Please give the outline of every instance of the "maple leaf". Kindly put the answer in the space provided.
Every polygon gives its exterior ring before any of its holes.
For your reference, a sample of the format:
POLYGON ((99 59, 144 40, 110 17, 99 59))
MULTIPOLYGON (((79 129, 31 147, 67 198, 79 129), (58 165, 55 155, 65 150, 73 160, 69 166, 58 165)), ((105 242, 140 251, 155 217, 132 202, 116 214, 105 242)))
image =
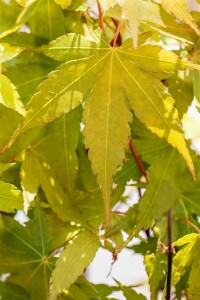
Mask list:
POLYGON ((58 60, 72 59, 65 63, 56 71, 49 74, 49 78, 40 85, 36 93, 26 107, 27 113, 4 150, 12 144, 22 134, 31 129, 49 122, 68 112, 84 102, 83 122, 85 123, 84 132, 86 145, 89 149, 89 156, 92 163, 92 169, 97 176, 97 180, 103 194, 106 219, 108 227, 110 216, 110 197, 113 178, 124 156, 124 151, 128 144, 128 137, 130 133, 129 125, 132 119, 130 110, 133 109, 136 115, 152 132, 165 139, 176 148, 184 158, 194 177, 194 167, 185 143, 178 119, 178 113, 174 105, 174 101, 167 92, 165 87, 157 78, 157 74, 163 73, 174 72, 178 69, 199 68, 191 63, 180 59, 173 53, 153 45, 150 50, 145 45, 133 50, 129 42, 118 48, 111 48, 104 36, 100 36, 97 30, 95 42, 78 35, 71 34, 67 37, 60 38, 39 50, 47 55, 58 60))
POLYGON ((49 223, 40 207, 36 206, 32 223, 31 230, 21 225, 16 221, 9 217, 3 217, 3 225, 2 229, 0 257, 1 258, 0 271, 3 273, 9 272, 10 274, 9 281, 26 288, 32 295, 32 299, 37 299, 39 293, 41 300, 45 300, 48 293, 48 286, 51 273, 54 267, 54 259, 50 258, 47 258, 48 254, 51 249, 51 233, 49 223))
POLYGON ((186 0, 161 0, 161 4, 162 6, 166 11, 167 12, 174 15, 175 17, 181 21, 185 22, 187 24, 199 35, 200 35, 200 31, 195 23, 193 18, 189 12, 188 11, 188 4, 186 0))

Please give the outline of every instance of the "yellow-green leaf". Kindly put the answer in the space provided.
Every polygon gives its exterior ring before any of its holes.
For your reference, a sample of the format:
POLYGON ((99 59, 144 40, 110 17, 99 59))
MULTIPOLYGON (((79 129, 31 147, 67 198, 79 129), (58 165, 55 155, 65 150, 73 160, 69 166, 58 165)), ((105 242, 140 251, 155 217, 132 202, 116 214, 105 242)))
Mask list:
POLYGON ((56 3, 60 5, 62 9, 65 9, 71 5, 72 1, 73 0, 54 0, 55 2, 56 3))
POLYGON ((188 4, 186 0, 161 0, 161 4, 164 9, 165 9, 167 13, 172 14, 178 19, 181 21, 185 22, 187 24, 199 35, 200 35, 200 31, 197 26, 193 18, 189 12, 188 11, 188 4))
POLYGON ((5 43, 1 43, 0 46, 0 63, 4 63, 4 62, 9 60, 19 55, 23 50, 23 48, 16 46, 10 46, 9 44, 5 43))
POLYGON ((70 242, 68 244, 63 251, 60 256, 56 263, 56 267, 52 274, 52 283, 48 300, 53 300, 57 299, 57 296, 62 293, 64 289, 68 289, 76 280, 83 272, 84 270, 89 264, 93 259, 98 249, 99 245, 99 241, 98 236, 87 231, 81 233, 70 242))
POLYGON ((104 197, 104 206, 106 214, 107 225, 109 224, 110 208, 110 196, 113 178, 117 170, 117 166, 121 164, 124 157, 124 150, 128 146, 129 126, 131 119, 130 110, 134 110, 135 114, 146 127, 161 138, 165 138, 184 158, 194 177, 194 167, 186 145, 179 121, 178 112, 174 106, 174 101, 167 92, 166 87, 157 78, 162 75, 189 68, 198 68, 200 67, 181 59, 173 53, 153 45, 150 50, 145 45, 135 49, 131 48, 130 41, 125 42, 120 48, 111 48, 103 36, 95 41, 88 40, 77 35, 72 35, 68 37, 62 37, 42 49, 43 53, 57 60, 66 60, 68 56, 70 60, 64 64, 56 71, 49 74, 49 78, 39 86, 37 92, 26 107, 27 113, 24 119, 14 133, 9 143, 4 147, 3 151, 13 144, 19 136, 31 129, 52 121, 62 115, 77 107, 79 103, 84 102, 84 110, 83 121, 85 125, 84 131, 86 147, 89 148, 89 157, 92 163, 92 168, 104 197))
POLYGON ((5 75, 1 74, 0 75, 0 103, 1 103, 7 107, 15 110, 21 114, 23 115, 25 114, 25 110, 22 103, 19 98, 19 96, 14 85, 11 82, 5 75))
POLYGON ((119 71, 116 67, 117 61, 114 53, 112 53, 105 62, 106 66, 106 69, 103 68, 99 75, 96 85, 86 102, 83 120, 85 124, 84 132, 86 145, 89 149, 89 157, 92 162, 92 168, 97 177, 97 181, 101 188, 103 194, 105 214, 106 214, 107 226, 109 225, 110 217, 110 198, 113 176, 117 170, 117 166, 120 165, 124 156, 124 150, 128 145, 128 137, 130 134, 129 124, 131 121, 131 116, 124 92, 120 85, 119 71))
POLYGON ((0 181, 0 211, 7 212, 5 213, 13 212, 18 209, 22 209, 23 205, 23 199, 22 192, 19 190, 13 185, 9 183, 6 183, 2 181, 0 181))

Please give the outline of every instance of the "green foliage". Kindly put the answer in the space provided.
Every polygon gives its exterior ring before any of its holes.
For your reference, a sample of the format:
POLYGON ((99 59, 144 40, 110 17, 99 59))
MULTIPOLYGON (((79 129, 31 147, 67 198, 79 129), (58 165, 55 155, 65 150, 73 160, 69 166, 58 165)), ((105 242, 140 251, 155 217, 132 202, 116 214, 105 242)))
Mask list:
POLYGON ((46 300, 75 300, 114 299, 112 293, 120 290, 126 299, 146 299, 146 297, 115 279, 115 286, 93 284, 83 276, 83 272, 93 260, 98 249, 102 247, 113 252, 113 260, 126 246, 130 251, 143 254, 152 300, 157 300, 159 292, 163 291, 163 300, 166 295, 168 244, 167 236, 172 228, 173 251, 172 284, 179 300, 183 292, 191 299, 197 300, 199 296, 199 223, 200 161, 198 156, 191 148, 191 141, 186 139, 182 124, 187 117, 187 111, 193 101, 199 110, 200 94, 199 89, 200 69, 199 50, 200 12, 189 13, 187 1, 99 0, 97 5, 84 0, 72 1, 51 0, 15 1, 2 1, 0 3, 0 119, 1 126, 0 145, 0 275, 0 299, 46 300), (28 216, 28 221, 22 225, 16 219, 16 213, 21 210, 28 216), (166 215, 170 209, 172 216, 172 224, 167 226, 166 215), (141 240, 137 245, 127 245, 135 236, 141 240), (121 203, 127 204, 127 211, 121 212, 121 203), (146 231, 146 238, 142 237, 141 231, 146 231), (137 198, 133 205, 132 194, 137 198))

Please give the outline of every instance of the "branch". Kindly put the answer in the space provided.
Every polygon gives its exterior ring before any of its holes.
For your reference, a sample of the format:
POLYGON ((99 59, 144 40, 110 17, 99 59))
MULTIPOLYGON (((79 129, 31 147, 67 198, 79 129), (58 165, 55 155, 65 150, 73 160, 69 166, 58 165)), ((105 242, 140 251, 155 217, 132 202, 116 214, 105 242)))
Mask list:
POLYGON ((137 164, 139 168, 144 176, 147 182, 147 173, 137 153, 134 147, 131 137, 129 137, 129 146, 137 164))
POLYGON ((117 24, 116 30, 113 40, 113 48, 115 48, 117 44, 117 40, 120 33, 120 25, 119 21, 116 20, 117 24))
POLYGON ((185 219, 180 219, 177 221, 187 223, 188 224, 192 227, 200 234, 200 229, 194 224, 189 220, 185 219))
POLYGON ((101 7, 99 1, 97 0, 97 5, 99 14, 99 18, 100 22, 99 26, 104 33, 105 31, 105 29, 103 21, 103 15, 101 7))
POLYGON ((167 214, 167 226, 168 244, 168 263, 167 280, 167 287, 166 296, 166 300, 170 300, 171 298, 171 285, 172 267, 173 254, 172 241, 172 213, 171 209, 170 209, 167 214))

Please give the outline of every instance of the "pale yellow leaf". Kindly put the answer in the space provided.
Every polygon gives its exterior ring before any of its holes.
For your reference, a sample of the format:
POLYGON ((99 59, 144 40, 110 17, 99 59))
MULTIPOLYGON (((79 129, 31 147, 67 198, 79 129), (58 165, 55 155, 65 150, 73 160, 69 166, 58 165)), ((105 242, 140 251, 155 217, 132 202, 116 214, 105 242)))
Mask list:
POLYGON ((189 12, 188 11, 188 4, 186 0, 161 0, 161 4, 165 11, 170 14, 174 15, 175 17, 181 21, 185 22, 187 24, 192 28, 193 28, 195 32, 199 35, 200 35, 200 31, 195 23, 193 18, 189 12))

